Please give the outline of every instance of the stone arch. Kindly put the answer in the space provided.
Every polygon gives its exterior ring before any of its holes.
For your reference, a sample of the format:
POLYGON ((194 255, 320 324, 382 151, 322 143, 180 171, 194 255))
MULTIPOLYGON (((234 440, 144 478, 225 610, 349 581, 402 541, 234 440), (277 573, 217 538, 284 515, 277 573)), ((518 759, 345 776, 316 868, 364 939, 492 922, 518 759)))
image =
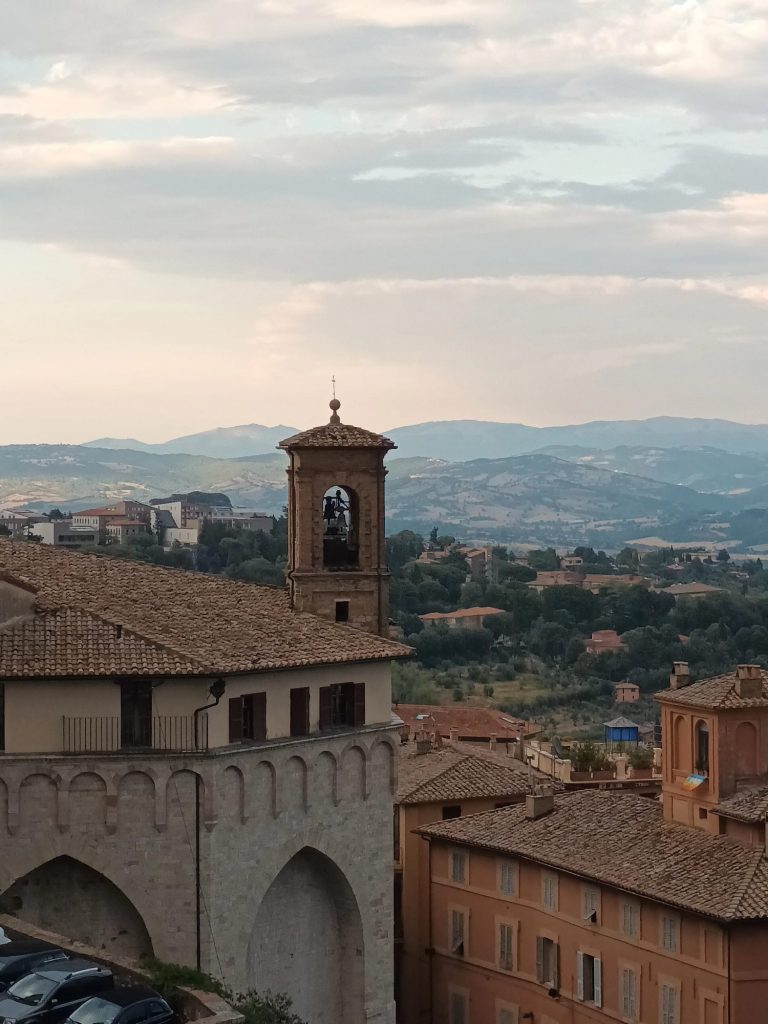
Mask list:
POLYGON ((364 995, 365 973, 363 926, 357 901, 347 878, 333 861, 313 848, 305 847, 289 860, 270 885, 258 910, 248 946, 248 986, 261 991, 285 992, 293 1001, 293 1011, 311 1024, 357 1024, 365 1019, 364 995))
POLYGON ((367 756, 363 748, 356 744, 351 744, 344 749, 341 758, 341 765, 340 774, 341 782, 339 800, 356 800, 365 799, 367 795, 367 756))
POLYGON ((79 772, 70 779, 68 787, 68 810, 70 831, 75 834, 83 834, 96 831, 100 832, 106 830, 107 820, 107 783, 101 775, 95 772, 79 772))
POLYGON ((123 891, 104 875, 80 861, 66 855, 55 857, 18 878, 0 897, 0 903, 25 921, 119 956, 134 958, 153 953, 152 943, 142 916, 123 891))
POLYGON ((360 502, 357 493, 347 484, 333 483, 324 490, 322 507, 320 511, 322 519, 323 553, 323 564, 326 568, 339 569, 356 567, 359 563, 360 513, 360 502))
POLYGON ((287 760, 281 771, 281 810, 296 809, 307 810, 307 785, 308 771, 306 761, 301 757, 295 754, 287 760))
POLYGON ((318 755, 313 766, 312 789, 312 803, 321 806, 334 806, 338 801, 338 763, 334 754, 330 751, 323 751, 318 755))
POLYGON ((383 792, 389 794, 394 793, 396 776, 395 769, 395 753, 392 743, 388 740, 380 738, 372 745, 370 756, 370 771, 369 792, 383 792))
POLYGON ((694 728, 694 770, 708 772, 710 765, 710 736, 709 723, 705 720, 701 719, 696 721, 694 728))
POLYGON ((276 816, 278 811, 276 771, 273 763, 269 761, 261 761, 253 767, 248 787, 250 806, 250 813, 259 816, 276 816))
POLYGON ((245 789, 243 772, 237 765, 229 765, 224 770, 221 803, 221 813, 223 818, 228 819, 235 818, 242 822, 246 821, 245 800, 245 789))
POLYGON ((758 775, 758 733, 755 723, 748 721, 741 721, 735 730, 736 778, 741 779, 754 777, 758 775))
POLYGON ((26 776, 21 783, 19 793, 19 818, 21 831, 30 826, 37 829, 44 824, 51 827, 59 825, 58 797, 60 778, 49 773, 40 771, 26 776))
POLYGON ((118 781, 118 821, 123 825, 145 834, 157 826, 157 794, 155 781, 147 771, 132 770, 123 775, 118 781))

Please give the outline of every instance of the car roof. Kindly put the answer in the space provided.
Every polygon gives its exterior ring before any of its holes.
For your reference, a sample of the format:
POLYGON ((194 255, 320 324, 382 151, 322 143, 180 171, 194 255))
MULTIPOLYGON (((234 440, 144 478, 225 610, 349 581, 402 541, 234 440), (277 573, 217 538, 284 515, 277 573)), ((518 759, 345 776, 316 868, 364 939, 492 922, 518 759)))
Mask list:
POLYGON ((13 940, 0 946, 0 960, 5 958, 31 954, 33 953, 57 950, 62 948, 51 943, 41 940, 28 939, 30 940, 13 940))
POLYGON ((158 993, 150 988, 136 985, 138 986, 118 986, 103 993, 96 994, 91 998, 99 998, 110 1003, 123 1007, 129 1006, 135 1003, 148 999, 164 999, 158 993))
POLYGON ((70 975, 90 971, 100 971, 111 974, 109 969, 98 963, 84 959, 67 959, 69 960, 56 961, 35 972, 57 982, 70 975))

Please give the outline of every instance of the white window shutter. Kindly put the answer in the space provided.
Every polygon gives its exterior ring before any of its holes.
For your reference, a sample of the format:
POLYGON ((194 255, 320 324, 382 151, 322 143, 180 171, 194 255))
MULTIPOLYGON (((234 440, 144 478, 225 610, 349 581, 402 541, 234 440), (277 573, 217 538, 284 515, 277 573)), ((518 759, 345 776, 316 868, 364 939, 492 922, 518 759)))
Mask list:
POLYGON ((602 1003, 601 964, 601 960, 598 958, 594 958, 594 1003, 596 1007, 601 1007, 602 1003))
POLYGON ((536 963, 537 979, 540 983, 544 981, 544 939, 541 937, 537 937, 536 942, 536 963))
POLYGON ((582 1002, 584 998, 584 954, 581 952, 577 952, 576 963, 577 998, 582 1002))

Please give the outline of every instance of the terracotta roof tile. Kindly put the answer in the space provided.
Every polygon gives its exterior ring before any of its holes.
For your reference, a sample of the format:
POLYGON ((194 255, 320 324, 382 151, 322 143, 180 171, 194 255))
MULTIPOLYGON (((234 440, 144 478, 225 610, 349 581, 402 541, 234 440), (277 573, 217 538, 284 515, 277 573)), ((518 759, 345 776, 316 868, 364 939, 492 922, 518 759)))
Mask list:
POLYGON ((429 837, 519 856, 685 910, 726 921, 768 917, 768 863, 763 850, 743 846, 729 839, 664 821, 660 803, 631 793, 611 793, 591 790, 558 796, 555 811, 536 820, 527 820, 523 804, 425 826, 417 831, 429 837))
POLYGON ((733 709, 768 706, 768 672, 762 670, 762 696, 748 697, 740 697, 736 689, 737 677, 736 673, 730 673, 701 680, 678 689, 667 689, 656 693, 655 698, 663 702, 711 708, 733 709))
POLYGON ((762 822, 768 820, 768 784, 764 783, 740 791, 728 798, 721 800, 717 807, 712 809, 717 813, 729 817, 748 822, 762 822))
POLYGON ((524 731, 526 735, 536 731, 532 723, 513 717, 495 709, 462 705, 418 705, 398 704, 393 707, 394 711, 411 730, 422 730, 432 733, 438 731, 443 738, 449 738, 451 728, 455 728, 459 739, 489 740, 493 734, 501 741, 516 740, 524 731))
MULTIPOLYGON (((120 625, 147 648, 172 650, 179 660, 172 663, 155 655, 153 674, 189 674, 193 665, 201 675, 271 670, 315 665, 387 660, 408 655, 411 649, 392 641, 290 609, 286 591, 197 572, 165 568, 108 556, 67 551, 27 542, 0 541, 0 576, 35 592, 37 613, 70 611, 84 613, 82 620, 47 619, 32 629, 26 621, 5 628, 0 649, 0 678, 26 678, 30 663, 44 666, 46 676, 71 676, 72 654, 62 654, 60 663, 36 650, 47 629, 58 638, 67 620, 83 634, 85 646, 95 655, 77 675, 113 675, 115 660, 127 656, 123 646, 116 647, 97 626, 85 623, 89 616, 120 625)), ((64 652, 63 640, 53 647, 64 652)))
POLYGON ((284 449, 332 447, 393 449, 397 447, 391 439, 359 427, 340 423, 329 423, 297 433, 281 441, 277 447, 284 449))
MULTIPOLYGON (((402 745, 398 769, 398 785, 396 802, 406 804, 426 803, 487 797, 488 798, 515 796, 522 797, 528 790, 530 780, 528 767, 508 756, 487 751, 468 751, 465 744, 460 747, 448 746, 422 754, 415 753, 412 745, 402 745)), ((537 778, 545 778, 536 773, 537 778)))

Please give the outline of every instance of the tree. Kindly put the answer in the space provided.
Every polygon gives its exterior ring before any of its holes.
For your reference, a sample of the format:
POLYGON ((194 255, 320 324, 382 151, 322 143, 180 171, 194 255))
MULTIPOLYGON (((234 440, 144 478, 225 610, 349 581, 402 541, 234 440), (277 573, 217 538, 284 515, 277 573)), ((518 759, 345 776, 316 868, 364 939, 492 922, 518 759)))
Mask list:
POLYGON ((0 522, 0 536, 4 536, 6 537, 11 536, 11 530, 4 524, 0 522))
POLYGON ((392 573, 397 573, 410 561, 417 559, 424 549, 424 541, 422 536, 410 530, 403 530, 387 538, 386 545, 387 562, 392 573))
POLYGON ((48 513, 48 519, 52 521, 61 520, 65 518, 65 514, 61 510, 60 508, 56 507, 51 509, 48 513))
POLYGON ((528 564, 534 569, 538 571, 556 571, 559 567, 559 559, 554 548, 550 548, 544 549, 536 549, 529 552, 527 558, 528 564))
POLYGON ((717 560, 722 563, 726 563, 730 561, 730 553, 724 548, 719 551, 717 556, 717 560))

